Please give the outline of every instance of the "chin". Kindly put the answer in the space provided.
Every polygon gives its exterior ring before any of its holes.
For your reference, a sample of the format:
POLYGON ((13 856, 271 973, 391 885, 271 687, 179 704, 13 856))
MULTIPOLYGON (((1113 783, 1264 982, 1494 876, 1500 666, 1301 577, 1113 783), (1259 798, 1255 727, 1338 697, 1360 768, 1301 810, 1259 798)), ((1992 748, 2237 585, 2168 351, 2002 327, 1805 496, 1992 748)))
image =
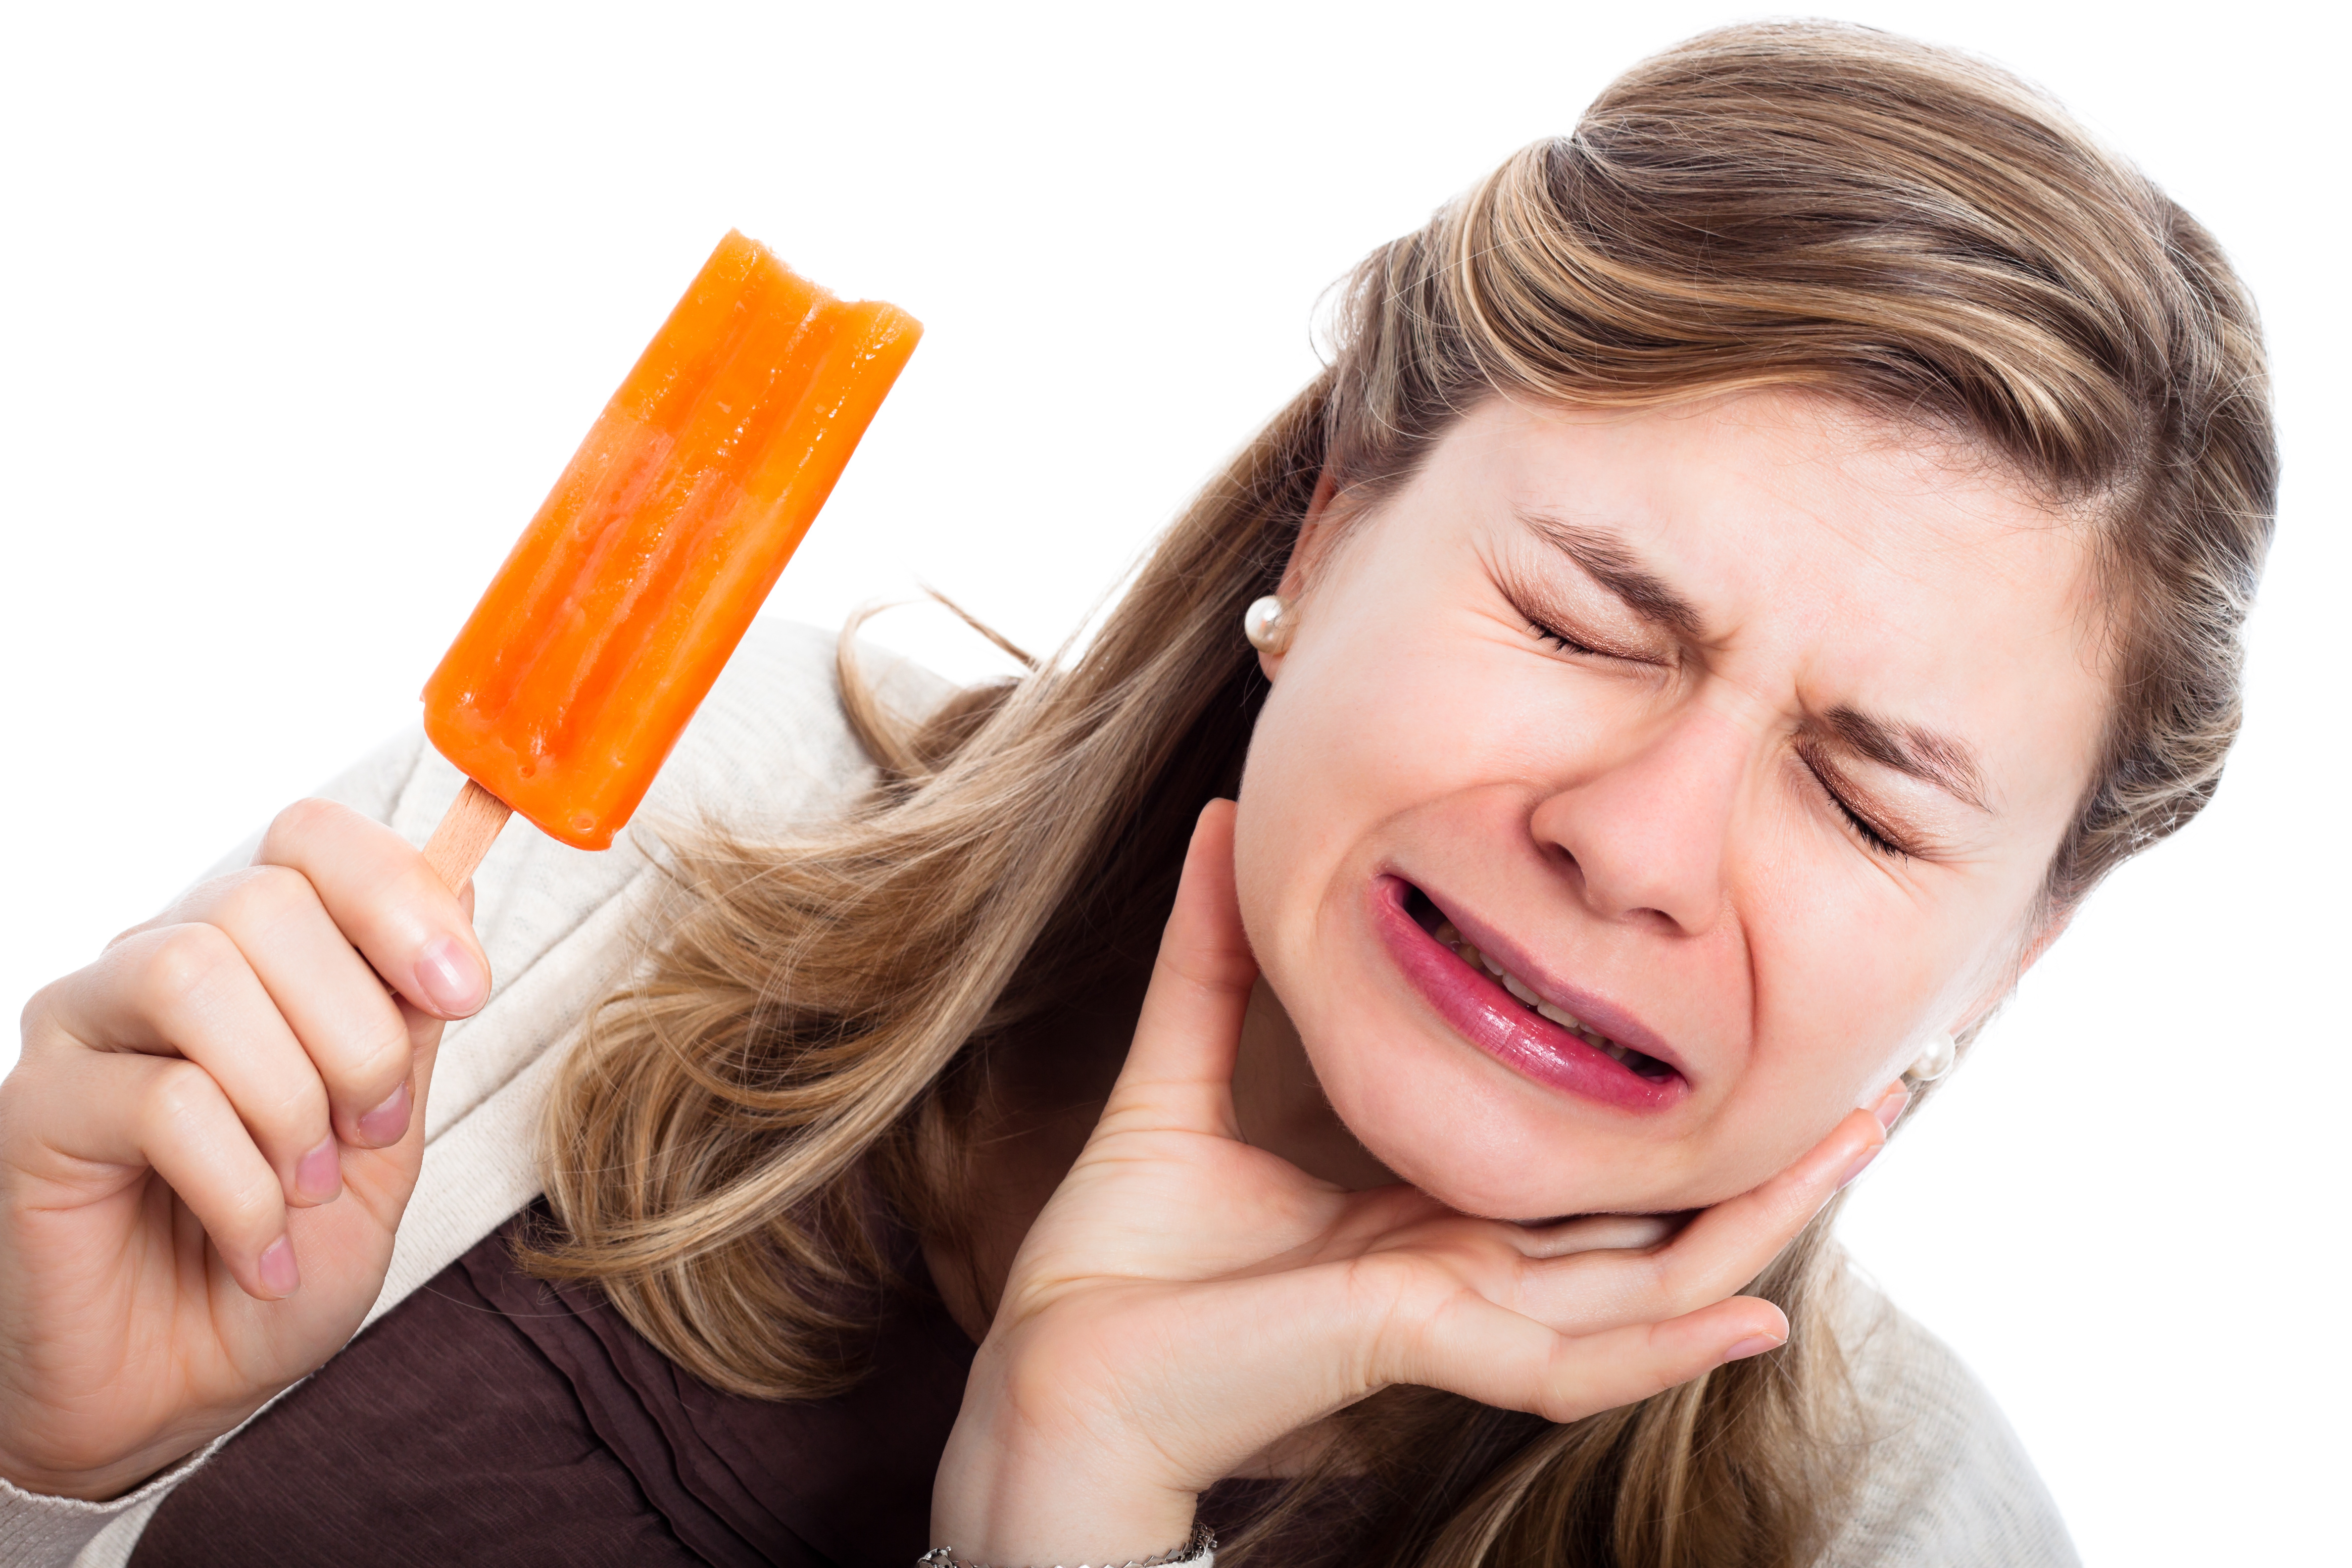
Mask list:
POLYGON ((1512 1097, 1479 1093, 1483 1086, 1451 1073, 1390 1070, 1360 1061, 1317 1068, 1336 1114, 1362 1145, 1393 1175, 1462 1214, 1512 1222, 1631 1207, 1651 1183, 1627 1179, 1652 1161, 1629 1151, 1612 1159, 1603 1150, 1612 1140, 1580 1137, 1572 1130, 1525 1125, 1526 1107, 1505 1103, 1512 1097))
POLYGON ((1470 1168, 1444 1158, 1416 1162, 1409 1152, 1387 1152, 1370 1140, 1363 1141, 1400 1178, 1457 1212, 1473 1216, 1525 1224, 1549 1222, 1596 1214, 1676 1214, 1707 1206, 1744 1189, 1716 1192, 1676 1184, 1633 1184, 1608 1172, 1579 1173, 1580 1178, 1529 1184, 1488 1169, 1470 1168))
POLYGON ((1360 1143, 1395 1176, 1465 1215, 1524 1223, 1590 1214, 1681 1213, 1736 1196, 1778 1169, 1765 1150, 1746 1151, 1765 1163, 1751 1174, 1738 1150, 1696 1146, 1688 1131, 1655 1120, 1611 1114, 1525 1082, 1459 1044, 1365 1017, 1305 1036, 1309 1060, 1333 1110, 1360 1143), (1333 1039, 1358 1041, 1358 1048, 1327 1049, 1333 1039), (1384 1037, 1389 1047, 1367 1051, 1361 1043, 1384 1037))

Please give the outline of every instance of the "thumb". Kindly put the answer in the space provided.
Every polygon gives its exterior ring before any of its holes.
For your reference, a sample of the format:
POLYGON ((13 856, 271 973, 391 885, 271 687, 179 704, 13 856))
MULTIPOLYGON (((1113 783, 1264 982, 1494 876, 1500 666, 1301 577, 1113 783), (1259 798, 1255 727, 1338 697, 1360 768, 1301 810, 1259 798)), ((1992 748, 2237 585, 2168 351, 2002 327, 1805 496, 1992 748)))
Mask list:
POLYGON ((1257 968, 1241 921, 1233 865, 1234 802, 1218 798, 1205 806, 1196 826, 1127 1062, 1104 1111, 1105 1126, 1129 1124, 1136 1120, 1238 1138, 1231 1087, 1240 1033, 1257 968))

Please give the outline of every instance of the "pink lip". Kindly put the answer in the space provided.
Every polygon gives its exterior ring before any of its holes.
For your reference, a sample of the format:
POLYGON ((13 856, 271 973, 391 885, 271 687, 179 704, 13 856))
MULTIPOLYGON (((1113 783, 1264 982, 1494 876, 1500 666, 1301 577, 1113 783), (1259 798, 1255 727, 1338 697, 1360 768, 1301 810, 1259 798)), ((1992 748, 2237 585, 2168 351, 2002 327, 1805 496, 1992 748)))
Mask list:
MULTIPOLYGON (((1474 970, 1418 924, 1405 910, 1406 883, 1393 875, 1377 878, 1370 886, 1372 921, 1409 982, 1454 1030, 1500 1062, 1535 1082, 1629 1111, 1658 1111, 1676 1103, 1689 1092, 1688 1080, 1679 1070, 1665 1079, 1645 1079, 1569 1031, 1528 1010, 1486 974, 1474 970)), ((1649 1031, 1594 997, 1562 1001, 1565 1009, 1613 1040, 1674 1065, 1672 1058, 1649 1031)), ((1507 962, 1508 950, 1497 945, 1497 962, 1507 962)), ((1479 933, 1460 928, 1483 949, 1479 933)))

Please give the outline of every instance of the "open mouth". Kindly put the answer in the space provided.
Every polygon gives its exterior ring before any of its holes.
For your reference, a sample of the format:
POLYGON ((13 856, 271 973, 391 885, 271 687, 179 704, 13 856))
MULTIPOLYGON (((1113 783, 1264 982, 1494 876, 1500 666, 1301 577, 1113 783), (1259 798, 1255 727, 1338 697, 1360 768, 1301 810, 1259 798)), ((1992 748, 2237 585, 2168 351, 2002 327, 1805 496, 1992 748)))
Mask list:
POLYGON ((1540 1017, 1549 1020, 1643 1078, 1661 1080, 1677 1076, 1669 1064, 1622 1045, 1596 1031, 1566 1010, 1540 998, 1531 987, 1468 942, 1419 889, 1409 889, 1405 910, 1440 944, 1451 950, 1473 970, 1483 968, 1512 998, 1540 1017))
MULTIPOLYGON (((1546 985, 1547 994, 1475 945, 1424 891, 1391 874, 1373 883, 1372 914, 1391 952, 1410 983, 1456 1032, 1518 1073, 1545 1085, 1630 1110, 1657 1110, 1678 1101, 1690 1085, 1675 1064, 1625 1043, 1557 997, 1558 986, 1546 985)), ((1596 1009, 1606 1018, 1619 1010, 1601 1003, 1596 1009)), ((1621 1016, 1610 1027, 1626 1027, 1621 1016)))

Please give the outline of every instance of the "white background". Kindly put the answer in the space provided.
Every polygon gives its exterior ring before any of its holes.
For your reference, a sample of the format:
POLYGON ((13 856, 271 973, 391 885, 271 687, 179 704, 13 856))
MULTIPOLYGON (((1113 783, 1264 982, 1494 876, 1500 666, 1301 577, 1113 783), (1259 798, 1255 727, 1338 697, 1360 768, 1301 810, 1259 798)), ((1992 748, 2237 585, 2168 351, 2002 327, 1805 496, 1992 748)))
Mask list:
MULTIPOLYGON (((1062 638, 1196 485, 1313 371, 1309 321, 1322 288, 1523 142, 1567 129, 1595 89, 1645 52, 1743 13, 1716 5, 1254 4, 1150 7, 38 6, 0 21, 1 664, 5 819, 14 825, 0 988, 10 1007, 159 902, 272 811, 413 717, 421 679, 636 351, 724 228, 739 226, 822 281, 906 304, 929 334, 770 611, 818 623, 931 581, 1032 646, 1062 638)), ((2256 625, 2248 730, 2218 804, 2189 831, 2116 878, 2020 994, 1948 1094, 1865 1181, 1848 1229, 1861 1258, 1992 1384, 2095 1563, 2343 1561, 2328 1509, 2345 1469, 2344 1165, 2336 1139, 2352 1036, 2342 994, 2347 552, 2338 499, 2347 415, 2340 36, 2285 6, 1916 3, 1847 14, 1991 55, 2050 86, 2219 231, 2267 310, 2289 469, 2280 541, 2256 625)), ((961 674, 990 665, 935 612, 906 611, 881 634, 961 674)))

